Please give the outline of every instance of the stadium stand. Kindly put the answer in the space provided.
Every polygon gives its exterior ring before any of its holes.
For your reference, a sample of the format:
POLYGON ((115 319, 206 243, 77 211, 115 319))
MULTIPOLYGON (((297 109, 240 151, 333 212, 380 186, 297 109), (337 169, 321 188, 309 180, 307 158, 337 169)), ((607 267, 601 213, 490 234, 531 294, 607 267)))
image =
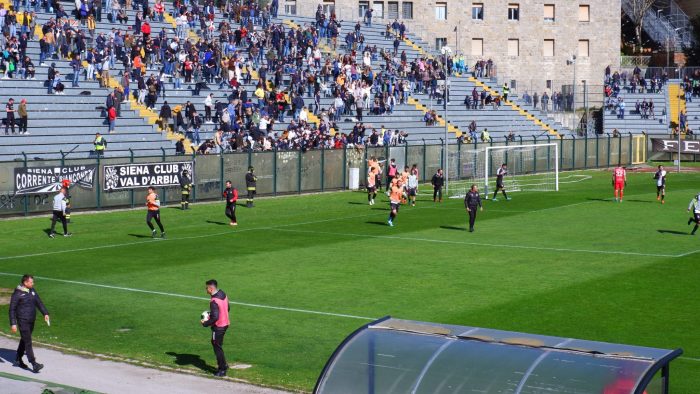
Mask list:
POLYGON ((605 86, 604 119, 604 132, 612 134, 621 133, 625 134, 629 133, 638 134, 644 132, 650 134, 662 134, 668 132, 668 105, 673 102, 672 95, 675 88, 677 94, 678 83, 655 76, 646 79, 641 69, 637 68, 630 75, 626 72, 615 72, 606 76, 605 86))
MULTIPOLYGON (((16 48, 18 57, 28 56, 35 70, 34 79, 23 79, 19 73, 1 81, 0 101, 27 99, 28 134, 3 136, 0 142, 1 159, 21 158, 23 153, 32 158, 88 157, 95 154, 93 144, 95 132, 101 132, 109 143, 104 156, 176 154, 175 142, 185 137, 179 153, 214 151, 218 141, 223 149, 309 149, 323 146, 330 148, 346 145, 439 142, 444 134, 444 108, 437 90, 413 91, 417 84, 409 74, 424 63, 435 70, 428 78, 432 87, 439 87, 441 57, 424 50, 425 44, 402 28, 402 37, 393 36, 400 29, 376 25, 370 27, 345 20, 336 32, 311 17, 285 16, 273 17, 263 10, 251 18, 247 7, 225 10, 208 3, 202 6, 152 2, 146 6, 134 1, 130 9, 122 5, 103 9, 100 17, 92 18, 94 10, 70 1, 53 1, 53 9, 39 7, 26 28, 35 34, 26 40, 26 51, 22 40, 5 43, 11 50, 16 48), (221 72, 222 62, 205 63, 210 56, 216 60, 219 51, 231 58, 230 73, 221 72), (49 87, 48 69, 55 70, 64 89, 60 93, 49 87), (114 132, 109 133, 108 108, 113 102, 118 112, 114 132), (100 82, 100 69, 105 53, 110 77, 107 83, 100 82), (227 109, 233 119, 222 135, 216 133, 227 109), (140 54, 139 40, 143 35, 147 19, 150 40, 140 54), (348 108, 365 96, 362 114, 348 108), (133 72, 141 62, 144 80, 139 83, 133 72), (74 68, 79 66, 79 86, 72 86, 74 68), (169 44, 177 39, 177 46, 170 52, 162 42, 164 36, 169 44), (338 74, 347 75, 346 87, 338 85, 338 74), (182 124, 175 126, 179 110, 185 113, 182 124), (232 45, 208 46, 207 42, 232 42, 232 45), (372 91, 359 85, 363 82, 373 82, 372 91), (190 52, 193 68, 189 68, 185 51, 190 52), (280 104, 288 114, 284 117, 277 114, 280 104), (270 44, 277 46, 282 53, 268 51, 270 44), (332 113, 340 106, 347 108, 341 115, 332 113), (205 100, 211 108, 212 116, 206 116, 205 100), (202 70, 208 66, 215 70, 210 76, 202 70), (160 114, 171 112, 164 125, 160 114), (307 115, 298 116, 302 106, 307 107, 307 115), (124 100, 109 99, 110 91, 124 100), (81 53, 80 60, 73 60, 72 53, 81 53), (163 19, 155 12, 163 7, 163 19), (257 131, 260 125, 267 129, 268 133, 257 131), (356 77, 358 87, 349 83, 356 77), (354 30, 361 39, 352 39, 354 30), (255 97, 259 89, 264 99, 255 97), (144 11, 153 15, 142 18, 144 11), (166 100, 170 109, 162 108, 166 100)), ((521 108, 516 101, 502 104, 499 109, 465 109, 464 98, 476 88, 492 98, 501 94, 486 76, 478 79, 455 71, 452 58, 449 64, 454 76, 450 81, 449 130, 453 137, 467 136, 470 126, 488 130, 492 136, 557 134, 556 126, 540 119, 538 113, 521 108)), ((16 67, 25 74, 31 67, 20 59, 16 67)), ((21 35, 21 20, 15 36, 21 35)))

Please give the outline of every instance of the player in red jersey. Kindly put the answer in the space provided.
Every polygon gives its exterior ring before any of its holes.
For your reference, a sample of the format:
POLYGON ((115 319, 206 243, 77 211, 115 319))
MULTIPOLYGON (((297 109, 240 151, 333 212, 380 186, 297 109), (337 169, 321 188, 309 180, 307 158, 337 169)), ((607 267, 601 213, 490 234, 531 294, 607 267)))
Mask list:
POLYGON ((613 170, 612 182, 614 187, 614 196, 616 202, 622 202, 623 198, 624 190, 625 185, 626 187, 626 172, 625 168, 619 165, 613 170))

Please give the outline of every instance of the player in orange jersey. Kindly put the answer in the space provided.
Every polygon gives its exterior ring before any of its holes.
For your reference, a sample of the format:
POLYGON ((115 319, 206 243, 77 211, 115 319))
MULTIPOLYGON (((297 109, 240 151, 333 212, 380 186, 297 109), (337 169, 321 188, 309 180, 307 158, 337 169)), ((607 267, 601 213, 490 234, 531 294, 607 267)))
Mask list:
POLYGON ((146 199, 147 212, 147 216, 146 220, 147 224, 151 230, 153 239, 156 237, 156 230, 151 222, 154 218, 161 232, 161 238, 165 238, 165 233, 164 228, 160 220, 160 201, 157 194, 155 192, 155 188, 151 186, 148 189, 148 193, 146 199))

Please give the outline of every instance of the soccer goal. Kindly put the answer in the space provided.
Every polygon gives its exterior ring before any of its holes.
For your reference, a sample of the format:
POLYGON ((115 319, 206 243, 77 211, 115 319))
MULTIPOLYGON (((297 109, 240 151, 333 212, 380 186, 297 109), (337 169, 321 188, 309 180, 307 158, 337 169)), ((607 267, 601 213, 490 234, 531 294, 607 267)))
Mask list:
POLYGON ((507 192, 530 191, 558 191, 559 185, 559 155, 558 144, 553 143, 500 146, 493 146, 472 150, 462 150, 450 155, 450 167, 448 191, 451 198, 460 198, 465 196, 467 191, 472 184, 476 184, 487 198, 495 190, 497 169, 503 164, 507 165, 508 173, 504 178, 504 182, 507 192))

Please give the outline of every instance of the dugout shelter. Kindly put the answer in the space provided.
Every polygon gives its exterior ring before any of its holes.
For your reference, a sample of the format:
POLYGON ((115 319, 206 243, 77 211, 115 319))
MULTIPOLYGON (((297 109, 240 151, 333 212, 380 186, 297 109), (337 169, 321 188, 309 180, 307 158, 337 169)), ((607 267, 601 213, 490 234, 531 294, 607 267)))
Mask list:
POLYGON ((314 394, 455 393, 558 393, 597 394, 604 393, 665 394, 669 393, 669 363, 683 353, 681 349, 669 350, 480 328, 410 321, 385 317, 361 327, 346 338, 331 356, 318 379, 314 394))

